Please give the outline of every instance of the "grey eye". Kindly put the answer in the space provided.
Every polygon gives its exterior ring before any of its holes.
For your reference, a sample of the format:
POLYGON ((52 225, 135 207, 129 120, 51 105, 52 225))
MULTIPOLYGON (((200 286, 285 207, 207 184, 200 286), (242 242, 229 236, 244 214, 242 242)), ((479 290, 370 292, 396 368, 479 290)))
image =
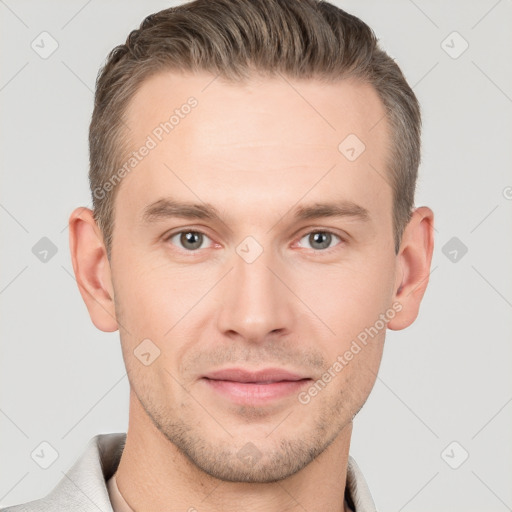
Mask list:
POLYGON ((187 250, 192 251, 196 250, 200 248, 207 237, 202 233, 198 231, 181 231, 183 232, 176 233, 168 238, 171 242, 176 244, 177 243, 172 241, 178 237, 179 245, 183 248, 187 250))
POLYGON ((314 231, 305 235, 301 240, 307 239, 308 243, 309 243, 311 248, 317 250, 321 250, 329 248, 334 238, 341 240, 341 238, 333 233, 326 231, 314 231))

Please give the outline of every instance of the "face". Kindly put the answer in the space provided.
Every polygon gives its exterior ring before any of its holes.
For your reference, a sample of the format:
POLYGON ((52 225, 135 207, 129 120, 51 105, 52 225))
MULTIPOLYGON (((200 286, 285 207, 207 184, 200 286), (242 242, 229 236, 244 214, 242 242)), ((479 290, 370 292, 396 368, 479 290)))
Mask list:
POLYGON ((244 85, 230 85, 207 74, 185 75, 164 72, 147 80, 132 100, 126 117, 133 149, 150 147, 118 184, 111 266, 116 316, 132 392, 159 431, 201 469, 217 478, 233 481, 267 482, 291 476, 318 456, 349 426, 373 388, 385 338, 385 320, 390 318, 397 268, 393 247, 392 194, 386 180, 385 164, 389 141, 387 122, 379 122, 386 112, 372 87, 347 80, 329 85, 310 80, 256 79, 244 85), (175 112, 171 128, 161 126, 175 112))

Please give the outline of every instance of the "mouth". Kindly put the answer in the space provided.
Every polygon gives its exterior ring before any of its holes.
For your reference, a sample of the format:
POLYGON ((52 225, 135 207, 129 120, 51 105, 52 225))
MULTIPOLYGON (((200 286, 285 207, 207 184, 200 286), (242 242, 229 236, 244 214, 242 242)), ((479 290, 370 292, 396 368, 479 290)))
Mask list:
POLYGON ((215 393, 237 404, 252 405, 262 405, 268 402, 284 398, 295 392, 299 392, 301 388, 310 383, 313 379, 290 371, 278 368, 269 368, 256 371, 250 371, 239 368, 230 368, 209 373, 201 378, 215 393))
POLYGON ((203 377, 213 380, 220 380, 247 383, 260 383, 264 384, 282 381, 299 381, 308 377, 280 368, 268 368, 255 371, 249 371, 242 368, 228 368, 208 373, 203 377))

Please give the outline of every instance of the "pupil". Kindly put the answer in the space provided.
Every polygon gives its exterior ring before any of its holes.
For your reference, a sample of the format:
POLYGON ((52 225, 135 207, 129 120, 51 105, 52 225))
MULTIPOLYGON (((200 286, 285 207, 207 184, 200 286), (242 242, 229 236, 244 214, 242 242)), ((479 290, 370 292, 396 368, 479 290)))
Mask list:
POLYGON ((193 232, 188 232, 183 234, 182 235, 182 240, 181 240, 184 246, 190 248, 195 249, 200 247, 201 245, 201 233, 193 232))
POLYGON ((331 235, 329 233, 317 232, 312 235, 313 237, 314 243, 319 243, 321 247, 319 248, 325 248, 329 246, 330 244, 331 235))

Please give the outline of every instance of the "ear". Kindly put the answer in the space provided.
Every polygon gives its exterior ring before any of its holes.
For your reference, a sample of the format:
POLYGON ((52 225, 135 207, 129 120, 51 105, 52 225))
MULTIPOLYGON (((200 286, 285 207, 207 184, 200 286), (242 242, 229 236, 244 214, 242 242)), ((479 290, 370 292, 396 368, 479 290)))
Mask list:
POLYGON ((82 297, 86 305, 93 324, 99 329, 106 332, 112 332, 118 329, 115 311, 114 295, 111 276, 110 264, 108 260, 102 234, 93 216, 93 212, 89 208, 79 207, 72 211, 69 220, 69 240, 72 263, 75 276, 82 297))
POLYGON ((395 289, 393 300, 401 304, 402 308, 394 318, 388 322, 388 328, 394 330, 401 330, 412 324, 417 317, 421 301, 424 295, 429 279, 431 262, 434 245, 434 215, 431 209, 427 207, 418 207, 413 212, 411 219, 405 229, 397 258, 395 289))

